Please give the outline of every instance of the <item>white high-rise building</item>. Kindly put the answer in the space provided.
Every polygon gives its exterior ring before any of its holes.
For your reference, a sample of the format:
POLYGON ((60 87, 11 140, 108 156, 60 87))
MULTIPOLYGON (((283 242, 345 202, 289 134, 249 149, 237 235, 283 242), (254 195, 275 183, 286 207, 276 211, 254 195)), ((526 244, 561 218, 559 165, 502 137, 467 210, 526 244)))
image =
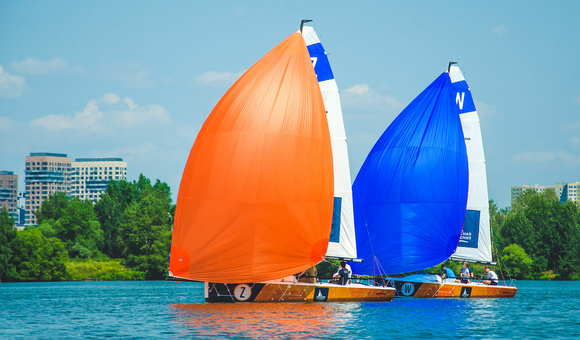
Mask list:
POLYGON ((83 200, 89 200, 97 202, 106 190, 110 180, 120 181, 126 179, 127 174, 126 169, 128 164, 120 158, 77 158, 71 165, 71 176, 70 196, 77 197, 83 200))
POLYGON ((511 202, 512 206, 520 195, 521 195, 528 190, 532 190, 539 194, 543 193, 547 190, 552 190, 557 195, 555 196, 559 198, 560 202, 565 202, 569 201, 580 202, 580 182, 576 182, 572 183, 559 183, 552 186, 541 186, 537 184, 533 185, 524 184, 521 186, 511 187, 511 202))

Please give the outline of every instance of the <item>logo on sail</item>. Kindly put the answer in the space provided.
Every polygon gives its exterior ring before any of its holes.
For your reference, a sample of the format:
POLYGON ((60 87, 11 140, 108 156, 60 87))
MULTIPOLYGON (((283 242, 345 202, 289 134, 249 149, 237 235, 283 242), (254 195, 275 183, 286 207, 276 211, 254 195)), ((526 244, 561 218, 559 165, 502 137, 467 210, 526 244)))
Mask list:
POLYGON ((316 65, 318 58, 316 57, 311 57, 311 62, 312 60, 313 67, 316 67, 316 65))
POLYGON ((234 294, 235 298, 239 301, 245 301, 249 299, 251 295, 252 291, 250 287, 246 284, 240 284, 236 286, 234 290, 234 294))
POLYGON ((458 91, 457 93, 456 98, 456 104, 458 104, 460 110, 463 110, 463 106, 465 97, 465 92, 461 92, 461 95, 458 91))

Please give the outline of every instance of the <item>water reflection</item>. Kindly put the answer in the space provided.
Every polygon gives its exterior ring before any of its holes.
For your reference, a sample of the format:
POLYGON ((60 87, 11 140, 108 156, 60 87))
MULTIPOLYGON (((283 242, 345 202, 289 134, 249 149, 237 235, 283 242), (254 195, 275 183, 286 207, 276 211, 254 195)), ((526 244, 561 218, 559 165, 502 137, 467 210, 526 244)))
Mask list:
POLYGON ((279 304, 273 303, 268 304, 250 303, 215 303, 217 304, 203 303, 199 304, 173 304, 172 306, 176 311, 176 320, 183 331, 183 335, 200 337, 253 338, 290 338, 294 339, 331 338, 336 337, 336 323, 352 314, 344 309, 356 308, 354 304, 283 303, 279 304))

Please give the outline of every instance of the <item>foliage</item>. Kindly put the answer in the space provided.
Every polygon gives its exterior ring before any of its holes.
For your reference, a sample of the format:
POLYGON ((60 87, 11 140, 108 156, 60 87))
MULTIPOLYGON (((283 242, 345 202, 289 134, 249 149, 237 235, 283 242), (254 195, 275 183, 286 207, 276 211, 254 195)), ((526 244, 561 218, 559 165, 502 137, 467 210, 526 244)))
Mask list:
POLYGON ((95 205, 95 209, 104 234, 104 240, 102 251, 109 256, 115 258, 122 257, 124 249, 128 242, 124 242, 120 230, 122 223, 125 210, 133 204, 137 204, 146 197, 153 196, 161 201, 162 211, 157 211, 157 213, 162 214, 164 218, 169 216, 171 222, 173 219, 175 207, 171 205, 171 191, 169 186, 165 183, 157 179, 153 186, 150 180, 141 173, 138 180, 133 182, 121 181, 111 181, 107 189, 107 193, 103 195, 100 201, 95 205))
POLYGON ((580 267, 580 208, 573 202, 561 203, 553 191, 538 193, 532 190, 528 190, 521 195, 512 206, 512 210, 499 218, 490 204, 490 214, 492 218, 492 226, 494 226, 494 217, 496 217, 496 228, 499 232, 499 236, 494 238, 495 247, 503 248, 501 259, 505 258, 514 265, 515 275, 519 277, 546 278, 555 277, 559 279, 570 279, 578 275, 580 267), (529 272, 525 273, 527 269, 525 263, 529 263, 529 272), (524 255, 529 256, 530 261, 526 260, 524 255), (521 250, 514 248, 516 244, 521 250), (548 276, 547 272, 553 273, 548 276))
POLYGON ((84 260, 77 259, 69 261, 66 265, 67 271, 69 275, 69 279, 73 281, 92 280, 98 281, 129 280, 140 280, 144 279, 144 275, 142 272, 130 270, 121 264, 121 260, 118 259, 114 260, 109 259, 105 260, 97 261, 93 259, 86 259, 84 260))
POLYGON ((336 260, 329 260, 318 263, 316 266, 317 271, 317 275, 320 277, 331 277, 337 272, 340 267, 340 261, 336 260))
POLYGON ((138 202, 135 202, 126 209, 123 215, 119 232, 123 245, 122 255, 126 258, 126 263, 129 267, 146 272, 146 279, 160 279, 165 277, 167 273, 168 263, 168 258, 171 242, 170 217, 169 212, 170 204, 160 195, 152 191, 138 202))
POLYGON ((528 278, 530 273, 532 262, 531 258, 527 255, 523 248, 516 244, 511 244, 503 249, 502 254, 502 263, 505 269, 509 274, 515 278, 523 279, 528 278))
POLYGON ((6 212, 0 215, 0 275, 11 280, 23 281, 50 280, 67 280, 67 270, 64 263, 73 271, 70 277, 75 280, 87 278, 104 280, 162 279, 166 277, 171 239, 171 229, 175 208, 172 204, 170 187, 165 183, 157 180, 153 183, 141 173, 137 181, 111 181, 101 200, 94 205, 90 202, 68 197, 62 192, 51 195, 37 212, 39 225, 26 227, 25 231, 17 233, 12 228, 13 223, 6 212), (112 263, 109 256, 117 259, 112 269, 108 263, 112 263), (69 253, 74 262, 70 262, 69 253), (122 267, 121 263, 131 268, 122 267))
POLYGON ((40 209, 35 212, 37 219, 38 224, 48 221, 56 221, 64 214, 65 210, 68 205, 69 200, 65 192, 58 192, 51 195, 48 199, 44 201, 40 209))
POLYGON ((51 222, 44 221, 38 225, 36 226, 32 225, 25 228, 25 230, 36 229, 41 232, 44 236, 48 238, 57 236, 53 226, 55 220, 51 220, 51 222))
POLYGON ((110 181, 106 192, 96 204, 94 208, 103 231, 104 241, 101 249, 103 253, 113 258, 117 258, 121 257, 122 249, 121 240, 118 232, 122 215, 125 209, 131 204, 140 199, 140 192, 137 184, 123 180, 121 181, 110 181))
POLYGON ((2 208, 4 209, 0 209, 0 279, 4 278, 7 276, 13 252, 10 244, 16 236, 17 232, 13 227, 14 225, 14 220, 10 217, 8 212, 6 208, 2 208))
POLYGON ((56 222, 54 228, 58 238, 64 242, 69 252, 74 256, 81 255, 78 251, 79 248, 73 249, 77 244, 89 250, 91 254, 96 254, 100 245, 103 241, 103 234, 99 223, 96 219, 96 215, 93 208, 93 204, 89 201, 82 201, 77 198, 73 198, 65 209, 63 214, 56 222))
POLYGON ((69 259, 68 254, 63 243, 58 238, 47 238, 39 230, 33 229, 31 230, 18 232, 16 236, 11 243, 14 254, 11 260, 11 269, 7 279, 13 281, 57 281, 66 279, 66 263, 69 259))

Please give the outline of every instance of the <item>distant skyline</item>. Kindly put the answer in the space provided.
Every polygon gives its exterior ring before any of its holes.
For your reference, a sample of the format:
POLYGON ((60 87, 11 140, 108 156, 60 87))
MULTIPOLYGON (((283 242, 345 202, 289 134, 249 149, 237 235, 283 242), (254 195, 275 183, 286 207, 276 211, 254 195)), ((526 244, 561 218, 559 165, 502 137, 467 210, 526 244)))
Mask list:
POLYGON ((487 163, 489 196, 501 207, 510 206, 510 187, 525 184, 549 185, 580 181, 580 43, 579 1, 508 3, 500 1, 443 3, 426 1, 395 2, 299 1, 280 3, 265 1, 234 2, 152 1, 50 1, 0 1, 0 168, 19 175, 19 191, 24 191, 24 158, 32 152, 66 153, 70 158, 119 157, 128 163, 128 180, 136 180, 140 174, 169 183, 175 201, 186 160, 202 123, 231 84, 268 51, 298 29, 301 19, 311 19, 327 52, 341 93, 353 181, 369 150, 395 116, 446 68, 449 61, 458 61, 473 94, 480 119, 487 163))

